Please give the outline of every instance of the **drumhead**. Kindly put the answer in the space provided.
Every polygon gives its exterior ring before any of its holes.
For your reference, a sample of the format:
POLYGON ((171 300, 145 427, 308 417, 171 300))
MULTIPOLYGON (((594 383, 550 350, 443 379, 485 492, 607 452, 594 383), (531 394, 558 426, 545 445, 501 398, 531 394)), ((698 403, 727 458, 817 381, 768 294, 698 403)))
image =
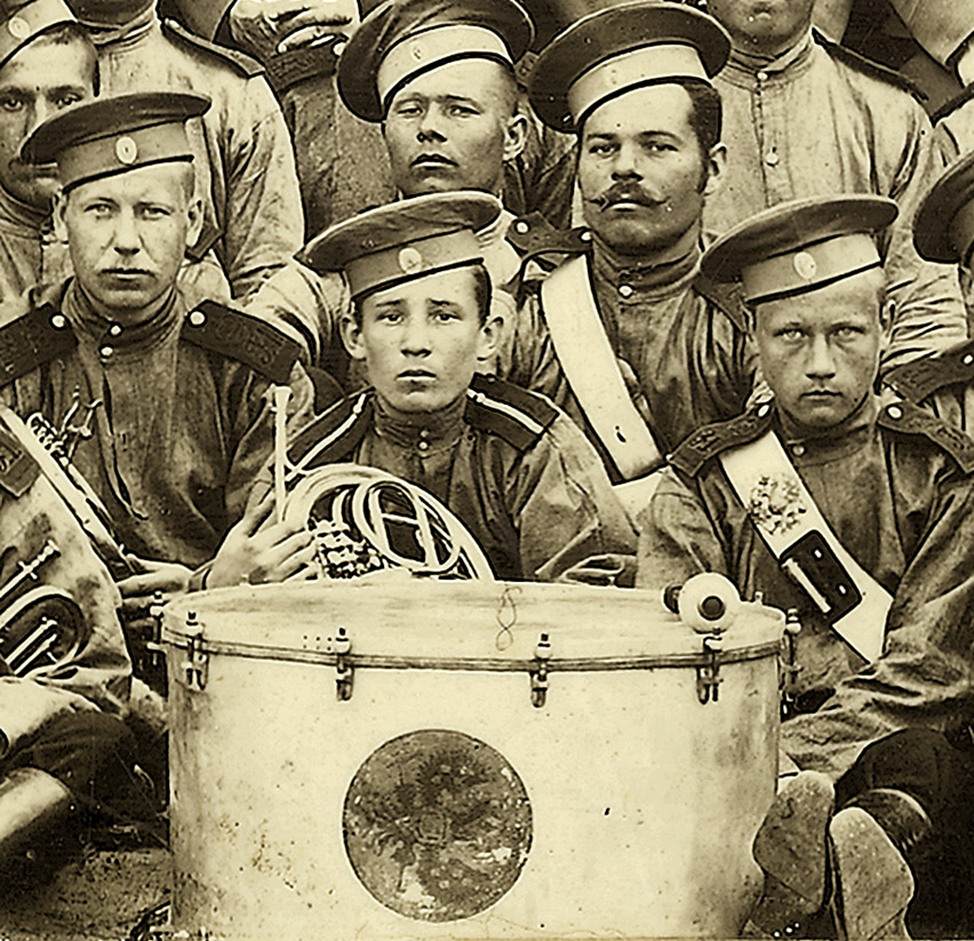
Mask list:
MULTIPOLYGON (((658 593, 644 590, 529 582, 443 581, 416 579, 403 572, 391 572, 374 579, 225 588, 188 595, 165 608, 162 640, 183 647, 189 638, 202 635, 210 652, 274 658, 280 651, 334 652, 339 629, 344 629, 352 654, 412 658, 466 658, 503 661, 534 659, 542 633, 547 635, 552 660, 597 658, 604 659, 699 656, 703 637, 662 607, 658 593)), ((774 646, 781 637, 785 619, 781 611, 747 602, 722 636, 722 660, 734 652, 774 646)))

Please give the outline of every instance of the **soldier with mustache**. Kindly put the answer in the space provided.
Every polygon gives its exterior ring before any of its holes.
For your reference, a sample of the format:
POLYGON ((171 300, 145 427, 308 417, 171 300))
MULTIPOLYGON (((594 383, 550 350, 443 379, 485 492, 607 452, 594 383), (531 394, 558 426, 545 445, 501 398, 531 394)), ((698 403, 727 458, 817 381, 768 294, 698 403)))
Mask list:
MULTIPOLYGON (((578 139, 577 177, 587 229, 578 235, 583 252, 555 270, 538 290, 524 283, 514 345, 512 380, 550 396, 584 427, 631 508, 645 502, 653 471, 662 464, 663 456, 699 425, 740 413, 751 391, 755 372, 738 305, 732 295, 715 290, 699 276, 703 205, 720 183, 727 155, 720 141, 721 101, 709 80, 725 63, 730 45, 725 31, 707 15, 677 3, 639 2, 595 12, 566 29, 539 55, 528 93, 537 115, 554 130, 575 131, 578 139)), ((567 239, 517 230, 510 236, 529 257, 543 256, 552 249, 565 250, 567 239)))

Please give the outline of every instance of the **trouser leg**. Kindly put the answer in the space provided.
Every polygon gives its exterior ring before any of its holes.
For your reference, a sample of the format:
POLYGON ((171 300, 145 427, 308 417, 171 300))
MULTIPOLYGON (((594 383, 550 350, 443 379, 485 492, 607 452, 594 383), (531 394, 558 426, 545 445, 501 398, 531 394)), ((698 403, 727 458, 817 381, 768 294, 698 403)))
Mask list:
MULTIPOLYGON (((915 877, 916 892, 908 914, 908 924, 913 935, 922 937, 961 933, 969 935, 974 926, 974 823, 974 752, 957 749, 943 735, 927 730, 903 730, 868 746, 851 769, 836 785, 837 807, 863 802, 862 796, 880 789, 892 789, 904 792, 916 800, 930 817, 930 833, 914 845, 908 842, 902 848, 915 877)), ((876 818, 891 832, 897 829, 895 822, 884 822, 881 813, 876 818)))

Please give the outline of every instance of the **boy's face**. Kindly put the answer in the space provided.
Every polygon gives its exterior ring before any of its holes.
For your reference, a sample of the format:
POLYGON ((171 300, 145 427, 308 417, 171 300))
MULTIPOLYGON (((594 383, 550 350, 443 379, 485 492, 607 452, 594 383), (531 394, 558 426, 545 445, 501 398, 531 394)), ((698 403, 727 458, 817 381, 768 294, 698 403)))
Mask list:
POLYGON ((867 396, 875 383, 881 351, 886 338, 886 326, 882 300, 884 275, 881 269, 875 269, 798 296, 759 304, 754 316, 754 338, 759 352, 761 368, 781 410, 796 423, 804 427, 824 429, 837 425, 849 417, 867 396))
POLYGON ((351 356, 364 361, 368 377, 381 399, 400 412, 433 412, 446 408, 466 393, 477 367, 479 357, 489 355, 494 345, 494 326, 490 320, 482 324, 476 296, 474 276, 470 268, 459 268, 413 279, 370 295, 361 302, 361 325, 347 319, 345 326, 345 342, 351 356))

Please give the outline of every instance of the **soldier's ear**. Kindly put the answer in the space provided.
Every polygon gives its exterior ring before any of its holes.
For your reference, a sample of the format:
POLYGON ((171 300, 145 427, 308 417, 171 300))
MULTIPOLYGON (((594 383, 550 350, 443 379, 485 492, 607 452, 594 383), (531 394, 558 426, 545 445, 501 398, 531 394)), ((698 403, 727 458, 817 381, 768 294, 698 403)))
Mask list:
POLYGON ((190 248, 198 243, 201 234, 203 225, 203 213, 202 202, 199 197, 194 196, 190 201, 187 210, 187 214, 189 222, 186 237, 186 247, 190 248))
POLYGON ((893 326, 896 310, 896 306, 895 301, 889 298, 884 298, 881 303, 880 308, 881 348, 884 354, 888 349, 892 338, 893 326))
POLYGON ((66 244, 68 241, 67 230, 64 218, 67 202, 67 198, 64 192, 59 188, 54 196, 53 207, 53 220, 55 235, 59 241, 66 244))
POLYGON ((528 119, 519 108, 512 117, 508 119, 506 124, 503 157, 505 163, 515 160, 523 151, 526 145, 528 132, 528 119))
POLYGON ((477 354, 478 360, 483 361, 492 358, 498 347, 504 326, 504 318, 496 305, 492 303, 487 313, 486 318, 479 334, 477 354))
POLYGON ((709 150, 707 162, 707 176, 702 191, 706 199, 718 191, 722 187, 727 163, 727 148, 721 141, 709 150))
POLYGON ((353 314, 347 314, 342 317, 340 329, 343 344, 350 357, 357 360, 365 360, 365 348, 362 342, 361 313, 357 312, 353 314))

